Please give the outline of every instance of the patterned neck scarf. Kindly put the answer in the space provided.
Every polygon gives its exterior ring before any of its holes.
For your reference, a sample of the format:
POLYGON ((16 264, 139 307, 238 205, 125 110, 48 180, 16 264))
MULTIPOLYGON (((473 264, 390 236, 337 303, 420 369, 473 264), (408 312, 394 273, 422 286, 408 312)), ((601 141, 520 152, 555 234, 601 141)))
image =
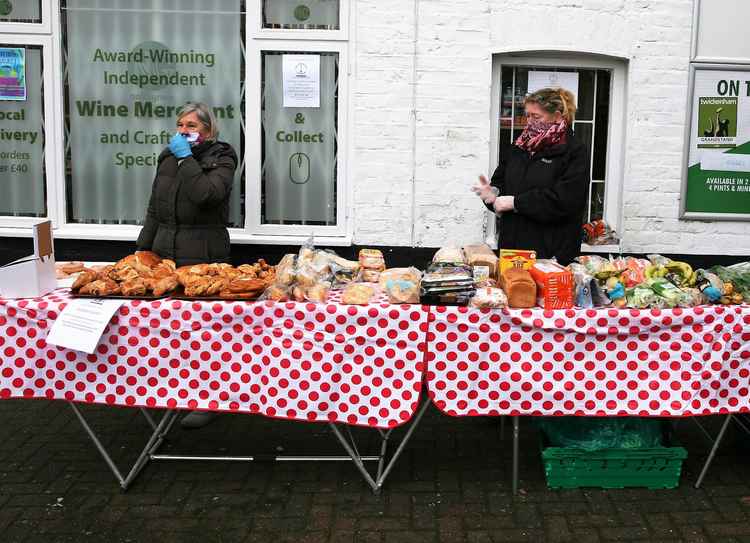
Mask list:
POLYGON ((515 142, 516 146, 528 152, 532 155, 540 150, 549 146, 565 143, 568 126, 564 118, 557 122, 551 122, 539 120, 529 120, 524 130, 515 142))

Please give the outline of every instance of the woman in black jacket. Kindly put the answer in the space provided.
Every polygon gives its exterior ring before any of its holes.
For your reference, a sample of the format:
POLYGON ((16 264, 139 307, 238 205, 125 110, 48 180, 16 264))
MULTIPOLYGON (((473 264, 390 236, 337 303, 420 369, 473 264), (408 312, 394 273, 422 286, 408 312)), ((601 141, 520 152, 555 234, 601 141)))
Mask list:
MULTIPOLYGON (((229 202, 237 160, 236 153, 229 144, 218 141, 218 126, 213 112, 205 103, 186 103, 177 116, 177 133, 172 137, 168 146, 160 155, 145 222, 137 241, 138 250, 150 250, 165 258, 173 259, 178 266, 216 262, 228 262, 230 258, 230 242, 227 228, 229 211, 229 202)), ((215 419, 215 413, 194 411, 187 414, 181 421, 182 428, 200 428, 215 419)))
POLYGON ((218 141, 218 126, 212 110, 204 103, 187 103, 177 114, 177 132, 170 141, 169 146, 160 154, 144 226, 137 240, 138 250, 151 250, 162 257, 174 260, 178 266, 209 262, 228 262, 230 257, 230 243, 227 229, 230 197, 238 156, 229 144, 218 141))
POLYGON ((510 249, 535 250, 538 258, 556 258, 562 265, 567 265, 580 253, 582 217, 586 204, 590 178, 590 161, 586 146, 576 138, 572 131, 576 108, 573 93, 557 88, 545 88, 528 95, 524 103, 527 121, 525 129, 511 148, 507 158, 501 161, 489 182, 483 175, 473 189, 498 217, 499 247, 510 249))

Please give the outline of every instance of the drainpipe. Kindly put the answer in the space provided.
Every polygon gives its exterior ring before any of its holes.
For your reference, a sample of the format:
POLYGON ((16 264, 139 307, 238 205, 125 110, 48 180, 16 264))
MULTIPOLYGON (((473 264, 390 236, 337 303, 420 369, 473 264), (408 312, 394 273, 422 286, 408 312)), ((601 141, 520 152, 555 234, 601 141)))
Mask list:
POLYGON ((414 0, 414 30, 413 51, 412 74, 412 95, 411 114, 412 146, 411 150, 412 158, 411 191, 411 214, 410 237, 412 249, 415 247, 415 231, 416 209, 416 165, 417 157, 416 153, 417 135, 417 76, 418 72, 417 67, 418 43, 419 33, 419 0, 414 0))

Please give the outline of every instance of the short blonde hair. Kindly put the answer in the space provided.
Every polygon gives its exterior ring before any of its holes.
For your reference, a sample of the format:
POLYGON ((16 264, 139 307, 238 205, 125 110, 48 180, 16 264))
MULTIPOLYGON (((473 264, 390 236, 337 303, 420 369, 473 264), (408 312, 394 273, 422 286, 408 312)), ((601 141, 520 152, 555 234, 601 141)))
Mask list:
POLYGON ((197 119, 208 128, 209 133, 208 140, 211 141, 215 141, 218 137, 219 133, 217 120, 212 110, 207 104, 200 102, 188 102, 177 112, 177 121, 189 114, 196 113, 197 119))
POLYGON ((568 125, 572 125, 575 119, 576 108, 575 101, 575 97, 571 91, 557 87, 552 88, 544 88, 536 91, 525 97, 524 104, 532 103, 537 104, 544 110, 550 113, 560 112, 568 125))

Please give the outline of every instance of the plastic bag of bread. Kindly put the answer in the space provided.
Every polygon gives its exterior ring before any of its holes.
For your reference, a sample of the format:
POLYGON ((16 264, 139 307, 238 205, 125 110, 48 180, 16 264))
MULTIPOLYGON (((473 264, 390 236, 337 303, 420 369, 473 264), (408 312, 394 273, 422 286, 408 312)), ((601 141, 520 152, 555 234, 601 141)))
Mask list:
POLYGON ((287 254, 281 259, 276 268, 276 277, 275 282, 280 285, 288 286, 293 284, 296 279, 295 269, 297 256, 293 254, 287 254))
POLYGON ((358 260, 361 268, 369 270, 382 271, 386 269, 384 258, 382 252, 376 249, 361 249, 358 256, 358 260))
POLYGON ((377 296, 377 289, 372 285, 361 283, 352 283, 343 289, 341 299, 341 304, 352 305, 367 305, 377 296))
POLYGON ((508 305, 512 308, 531 308, 536 306, 537 287, 536 283, 529 272, 519 267, 513 267, 504 271, 501 276, 502 287, 505 292, 508 299, 508 305))
POLYGON ((467 264, 473 268, 478 267, 485 266, 489 268, 489 276, 495 278, 496 274, 498 262, 498 257, 487 244, 480 244, 478 245, 471 245, 463 247, 463 252, 465 256, 467 264))
POLYGON ((323 303, 327 301, 328 294, 331 286, 329 282, 320 282, 304 290, 304 300, 311 302, 318 303, 323 303))
POLYGON ((506 294, 502 289, 491 287, 476 289, 476 292, 469 302, 469 306, 477 308, 500 308, 507 307, 508 301, 506 294))
POLYGON ((385 292, 390 302, 400 304, 414 304, 420 302, 420 293, 421 273, 417 268, 392 268, 385 271, 380 274, 379 283, 381 290, 385 292))
POLYGON ((433 258, 433 262, 438 263, 448 263, 465 264, 466 262, 465 256, 463 251, 460 247, 454 246, 449 246, 441 248, 437 251, 433 258))

